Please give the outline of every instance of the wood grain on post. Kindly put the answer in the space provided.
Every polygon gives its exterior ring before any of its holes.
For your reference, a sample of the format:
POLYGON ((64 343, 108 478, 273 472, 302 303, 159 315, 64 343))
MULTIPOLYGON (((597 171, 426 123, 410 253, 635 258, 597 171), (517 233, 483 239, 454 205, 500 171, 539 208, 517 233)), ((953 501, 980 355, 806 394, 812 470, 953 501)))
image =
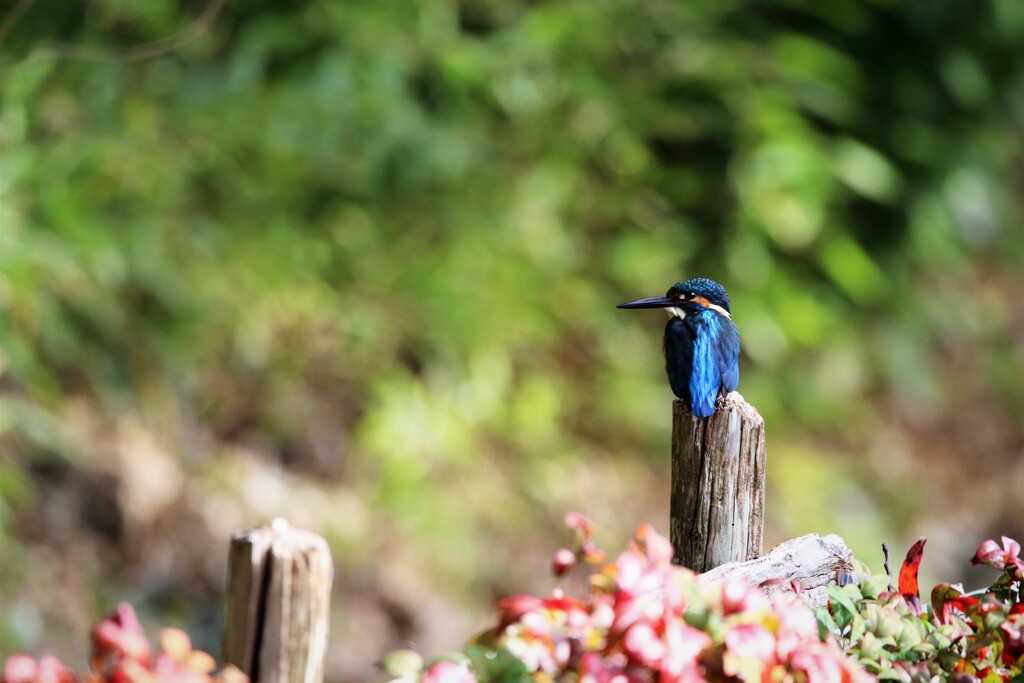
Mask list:
POLYGON ((757 558, 762 548, 766 453, 763 418, 738 393, 732 392, 718 402, 715 413, 709 418, 695 418, 682 400, 675 400, 673 406, 672 465, 670 524, 670 538, 675 550, 674 562, 700 573, 729 562, 741 562, 757 558))
POLYGON ((226 621, 223 642, 225 662, 236 665, 258 683, 322 683, 326 650, 333 566, 328 546, 323 538, 313 533, 291 528, 286 521, 278 519, 271 526, 238 532, 232 536, 229 554, 226 621))

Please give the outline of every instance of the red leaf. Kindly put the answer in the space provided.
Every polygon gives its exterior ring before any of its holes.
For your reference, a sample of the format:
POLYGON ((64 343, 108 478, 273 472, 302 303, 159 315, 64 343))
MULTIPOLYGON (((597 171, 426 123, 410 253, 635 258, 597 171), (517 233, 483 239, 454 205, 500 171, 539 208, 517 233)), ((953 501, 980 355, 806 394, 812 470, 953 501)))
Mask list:
POLYGON ((965 595, 959 587, 946 584, 939 584, 934 587, 932 594, 931 601, 933 612, 941 624, 950 624, 954 615, 958 615, 965 619, 969 609, 980 604, 977 598, 965 595))
POLYGON ((498 602, 498 606, 501 613, 499 619, 498 630, 502 631, 511 624, 517 621, 525 614, 540 608, 544 606, 544 601, 540 598, 535 596, 523 594, 519 594, 504 599, 498 602))
POLYGON ((586 612, 586 608, 584 604, 579 601, 561 594, 558 592, 550 598, 543 600, 541 607, 551 611, 568 613, 573 611, 586 612))
POLYGON ((898 576, 898 588, 900 593, 906 598, 916 597, 919 598, 918 572, 922 557, 924 548, 926 541, 926 537, 922 537, 911 547, 907 554, 898 576))

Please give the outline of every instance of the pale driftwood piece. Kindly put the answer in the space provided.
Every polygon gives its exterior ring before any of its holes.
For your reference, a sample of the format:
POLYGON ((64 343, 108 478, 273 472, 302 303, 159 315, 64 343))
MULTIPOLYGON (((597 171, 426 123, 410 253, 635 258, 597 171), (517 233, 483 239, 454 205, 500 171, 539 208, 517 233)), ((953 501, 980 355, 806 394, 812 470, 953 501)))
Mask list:
POLYGON ((223 642, 225 662, 238 667, 259 683, 322 683, 327 641, 330 593, 333 576, 333 565, 328 547, 323 538, 310 532, 292 529, 285 520, 275 520, 271 526, 238 532, 233 536, 229 553, 227 612, 223 642))
MULTIPOLYGON (((853 574, 853 553, 838 535, 821 536, 811 534, 784 542, 760 558, 744 562, 734 562, 722 565, 702 574, 702 581, 717 582, 731 576, 739 576, 756 585, 772 580, 791 581, 798 583, 802 588, 801 597, 812 607, 822 606, 828 601, 827 586, 836 583, 840 574, 853 574)), ((772 584, 764 587, 769 594, 791 591, 790 586, 783 584, 772 584)))
POLYGON ((763 418, 736 392, 732 392, 718 402, 715 413, 707 419, 695 418, 683 401, 676 399, 673 404, 672 467, 670 515, 670 538, 675 550, 674 562, 701 573, 728 562, 751 560, 759 556, 762 548, 766 453, 763 418))

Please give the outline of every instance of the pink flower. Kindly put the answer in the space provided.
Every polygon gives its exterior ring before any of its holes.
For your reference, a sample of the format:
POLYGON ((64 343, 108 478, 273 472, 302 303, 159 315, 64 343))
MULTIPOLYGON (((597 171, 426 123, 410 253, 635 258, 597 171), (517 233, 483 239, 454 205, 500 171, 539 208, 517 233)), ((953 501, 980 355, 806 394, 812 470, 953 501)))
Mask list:
POLYGON ((209 674, 216 668, 216 663, 212 656, 202 651, 194 651, 189 637, 183 630, 168 628, 161 631, 161 644, 163 651, 157 658, 154 671, 162 683, 207 683, 209 674))
POLYGON ((560 577, 566 574, 576 563, 576 554, 568 548, 560 548, 555 553, 552 560, 552 571, 556 577, 560 577))
POLYGON ((775 596, 772 602, 779 624, 776 635, 776 654, 780 661, 786 661, 795 649, 802 643, 808 640, 816 640, 818 636, 817 621, 814 614, 801 599, 792 594, 775 596))
POLYGON ((775 650, 775 638, 766 628, 758 624, 742 624, 731 629, 726 635, 725 644, 729 652, 738 656, 754 658, 767 663, 773 662, 775 650))
POLYGON ((651 594, 663 587, 666 581, 667 573, 656 568, 652 568, 643 556, 635 552, 627 551, 621 554, 616 564, 616 586, 620 594, 631 599, 651 594))
POLYGON ((435 662, 420 679, 420 683, 476 683, 475 677, 466 665, 446 660, 435 662))
POLYGON ((39 664, 36 660, 26 655, 16 654, 11 656, 5 661, 2 679, 3 683, 31 683, 37 679, 39 664))
POLYGON ((611 658, 602 657, 598 652, 587 652, 582 656, 580 668, 580 683, 625 683, 626 678, 622 666, 618 666, 612 662, 611 658))
POLYGON ((734 575, 725 577, 721 584, 721 597, 723 613, 727 616, 738 612, 765 611, 770 605, 764 592, 740 577, 734 575))
MULTIPOLYGON (((606 561, 606 556, 603 550, 597 547, 591 538, 594 530, 594 525, 592 521, 578 512, 568 512, 565 518, 566 525, 575 533, 580 546, 579 551, 574 554, 574 561, 580 559, 591 564, 599 564, 606 561)), ((556 576, 561 576, 556 569, 556 576)))
POLYGON ((758 624, 742 624, 731 629, 725 636, 725 650, 722 655, 722 670, 728 675, 737 677, 747 683, 753 683, 762 679, 767 669, 775 664, 775 638, 765 627, 758 624))
POLYGON ((670 564, 674 553, 672 545, 667 539, 656 532, 650 524, 643 524, 637 531, 631 544, 631 549, 645 556, 650 563, 657 566, 666 566, 670 564))
POLYGON ((1024 560, 1019 557, 1021 546, 1018 542, 1005 536, 1001 536, 1002 548, 992 540, 986 540, 981 544, 972 560, 972 564, 986 564, 1000 570, 1014 567, 1018 576, 1024 577, 1024 560))
POLYGON ((96 624, 91 633, 92 648, 91 669, 98 675, 111 681, 127 681, 140 679, 146 675, 152 664, 152 656, 150 646, 131 604, 120 603, 114 613, 96 624))
POLYGON ((113 655, 148 667, 151 655, 150 646, 132 606, 126 603, 120 603, 113 614, 97 623, 92 630, 91 636, 94 658, 102 658, 113 655))
POLYGON ((823 643, 807 642, 793 654, 790 664, 793 669, 805 672, 807 679, 807 683, 842 683, 854 681, 868 681, 873 680, 864 671, 849 662, 839 650, 823 643))
POLYGON ((699 660, 703 650, 712 645, 712 639, 707 633, 687 625, 676 619, 666 621, 664 634, 667 651, 662 660, 659 676, 659 683, 676 683, 686 681, 704 681, 699 660))
POLYGON ((623 639, 623 647, 630 658, 654 669, 658 669, 666 652, 666 645, 652 623, 648 621, 639 621, 630 627, 626 632, 623 639))
POLYGON ((580 513, 573 511, 569 511, 565 517, 565 522, 568 527, 576 533, 581 543, 586 542, 592 536, 594 529, 594 523, 588 518, 580 513))
POLYGON ((26 655, 17 654, 9 657, 5 662, 2 677, 2 683, 74 683, 76 676, 57 658, 49 655, 41 657, 38 661, 26 655))

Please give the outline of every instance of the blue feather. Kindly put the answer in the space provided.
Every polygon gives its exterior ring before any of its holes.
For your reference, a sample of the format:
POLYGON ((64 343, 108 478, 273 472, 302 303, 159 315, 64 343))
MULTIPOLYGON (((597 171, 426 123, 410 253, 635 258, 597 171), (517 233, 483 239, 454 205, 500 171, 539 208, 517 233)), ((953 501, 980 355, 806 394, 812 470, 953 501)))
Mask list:
POLYGON ((706 417, 713 414, 718 391, 721 381, 721 374, 719 370, 715 351, 719 330, 716 313, 711 312, 693 316, 699 319, 701 324, 697 325, 693 348, 693 363, 689 380, 689 386, 692 413, 698 417, 706 417))
POLYGON ((725 319, 720 328, 720 332, 715 344, 716 354, 716 361, 721 380, 721 385, 727 392, 736 391, 739 381, 739 358, 740 342, 738 332, 731 320, 725 319))

